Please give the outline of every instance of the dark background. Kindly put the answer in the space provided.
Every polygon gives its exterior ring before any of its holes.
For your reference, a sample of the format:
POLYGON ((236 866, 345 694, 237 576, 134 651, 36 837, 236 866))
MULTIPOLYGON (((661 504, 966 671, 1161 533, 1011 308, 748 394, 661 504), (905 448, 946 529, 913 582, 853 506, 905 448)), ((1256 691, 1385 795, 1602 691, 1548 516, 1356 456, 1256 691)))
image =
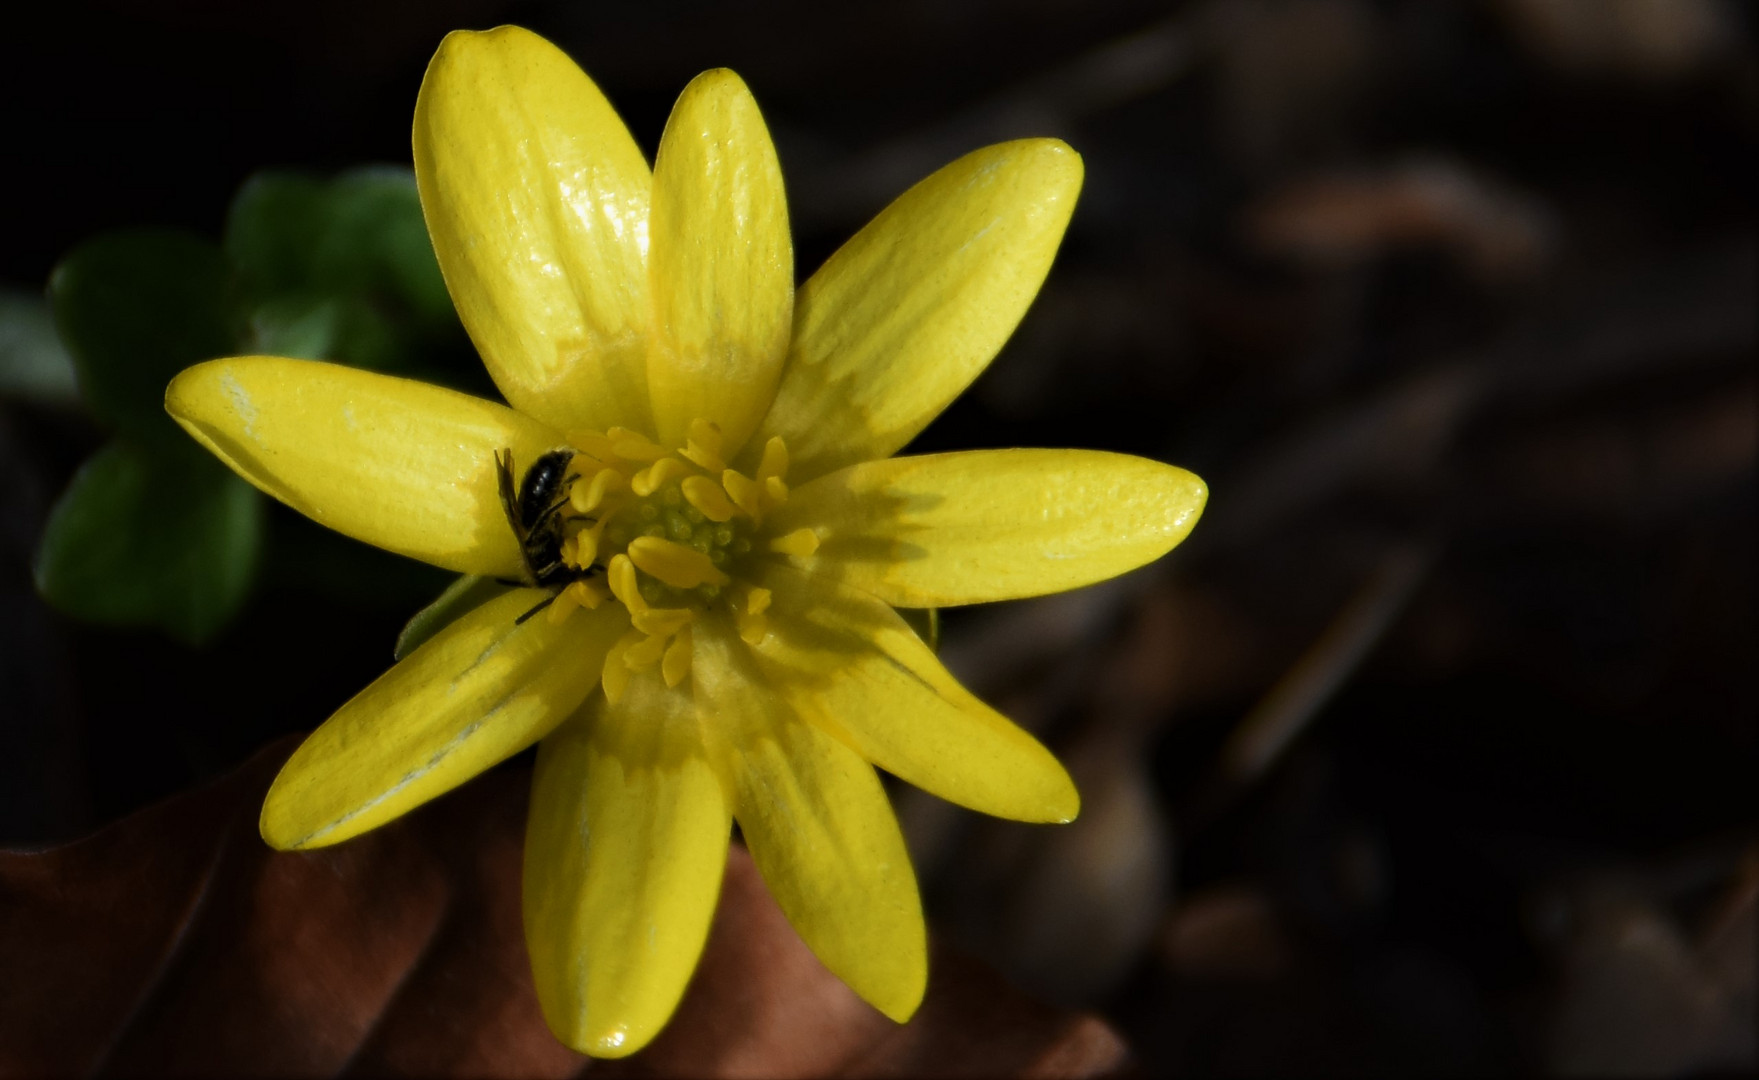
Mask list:
MULTIPOLYGON (((40 6, 0 37, 0 97, 7 118, 0 286, 35 291, 70 247, 109 228, 169 224, 217 237, 229 197, 257 169, 409 162, 409 119, 425 62, 446 29, 519 22, 557 41, 595 77, 650 155, 674 95, 703 67, 735 67, 763 104, 784 164, 803 275, 907 184, 973 147, 1018 135, 1059 135, 1085 155, 1088 181, 1057 267, 1013 343, 918 446, 1068 445, 1124 450, 1182 464, 1209 480, 1213 500, 1191 541, 1155 568, 1077 595, 946 615, 945 659, 975 690, 1042 735, 1072 765, 1087 800, 1082 821, 1062 831, 988 823, 909 790, 897 795, 936 927, 1038 994, 1102 1011, 1132 1039, 1146 1071, 1705 1071, 1754 1063, 1755 766, 1755 137, 1759 103, 1752 8, 1713 0, 1144 3, 1116 0, 937 3, 232 3, 81 0, 40 6)), ((277 507, 266 577, 237 625, 200 651, 151 633, 72 624, 35 599, 29 566, 47 508, 103 434, 74 411, 0 400, 0 843, 29 846, 64 840, 226 770, 276 734, 310 728, 386 666, 401 623, 445 578, 324 534, 277 507)))

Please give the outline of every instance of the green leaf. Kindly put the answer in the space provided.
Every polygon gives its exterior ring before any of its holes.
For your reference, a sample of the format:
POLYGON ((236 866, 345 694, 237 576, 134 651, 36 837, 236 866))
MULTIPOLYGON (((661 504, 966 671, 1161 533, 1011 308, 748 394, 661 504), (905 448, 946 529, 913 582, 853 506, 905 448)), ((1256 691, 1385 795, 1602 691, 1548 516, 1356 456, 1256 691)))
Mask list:
POLYGON ((104 624, 155 626, 192 645, 206 642, 240 609, 254 579, 262 538, 263 506, 260 494, 208 456, 164 450, 118 440, 107 445, 84 464, 50 513, 37 555, 36 580, 40 593, 60 610, 75 617, 104 624))
POLYGON ((168 231, 138 231, 105 235, 79 246, 58 264, 49 282, 49 299, 57 328, 73 359, 84 399, 99 419, 135 440, 162 443, 187 439, 163 411, 165 387, 176 373, 195 363, 234 352, 234 337, 229 322, 229 271, 220 249, 196 236, 168 231))
POLYGON ((346 292, 369 293, 383 288, 401 301, 419 323, 438 328, 451 326, 456 317, 425 226, 413 173, 409 170, 382 166, 358 169, 342 174, 331 182, 331 228, 318 252, 317 269, 320 280, 346 292))
POLYGON ((79 400, 77 378, 72 362, 55 329, 47 301, 42 296, 0 289, 0 393, 42 403, 63 406, 76 405, 79 400))
POLYGON ((297 174, 266 172, 250 177, 237 193, 229 209, 223 240, 225 253, 251 292, 264 297, 306 290, 313 284, 313 249, 327 226, 327 185, 314 178, 297 174))
POLYGON ((426 231, 412 172, 406 169, 373 166, 344 173, 327 182, 289 173, 259 173, 242 187, 229 212, 224 247, 255 295, 265 299, 284 293, 311 293, 361 300, 423 333, 450 327, 455 317, 426 231))
POLYGON ((452 622, 489 600, 507 591, 509 587, 492 578, 475 575, 461 575, 435 600, 412 617, 400 633, 394 648, 394 659, 400 661, 452 622))

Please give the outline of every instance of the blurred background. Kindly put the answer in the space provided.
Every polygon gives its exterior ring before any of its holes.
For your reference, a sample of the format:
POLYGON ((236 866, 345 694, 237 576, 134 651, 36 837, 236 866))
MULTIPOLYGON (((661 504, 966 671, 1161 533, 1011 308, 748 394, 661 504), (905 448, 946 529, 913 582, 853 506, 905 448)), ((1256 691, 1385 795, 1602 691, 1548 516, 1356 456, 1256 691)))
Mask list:
MULTIPOLYGON (((389 664, 398 630, 447 578, 328 534, 276 505, 242 513, 253 542, 225 618, 185 634, 67 617, 39 599, 32 572, 52 508, 114 427, 83 402, 41 316, 44 284, 69 251, 112 230, 160 225, 219 242, 235 192, 264 168, 328 176, 365 163, 408 167, 412 106, 426 61, 446 30, 518 22, 553 39, 589 70, 651 155, 674 95, 702 68, 735 67, 763 105, 784 165, 802 275, 910 183, 967 150, 1012 136, 1059 135, 1085 156, 1088 183, 1051 279, 1009 347, 916 448, 1060 445, 1130 451, 1186 466, 1210 482, 1211 506, 1191 539, 1162 563, 1104 586, 1040 601, 944 613, 942 655, 968 685, 1057 749, 1083 787, 1084 815, 1067 829, 1001 824, 895 788, 935 928, 1039 997, 1101 1012, 1131 1040, 1143 1071, 1700 1073, 1754 1066, 1759 613, 1755 582, 1755 144, 1759 107, 1753 7, 1719 0, 1367 0, 594 3, 61 0, 9 21, 0 56, 9 132, 0 274, 0 620, 0 846, 62 842, 227 770, 275 735, 311 728, 389 664)), ((424 377, 492 393, 454 324, 420 337, 424 377)))

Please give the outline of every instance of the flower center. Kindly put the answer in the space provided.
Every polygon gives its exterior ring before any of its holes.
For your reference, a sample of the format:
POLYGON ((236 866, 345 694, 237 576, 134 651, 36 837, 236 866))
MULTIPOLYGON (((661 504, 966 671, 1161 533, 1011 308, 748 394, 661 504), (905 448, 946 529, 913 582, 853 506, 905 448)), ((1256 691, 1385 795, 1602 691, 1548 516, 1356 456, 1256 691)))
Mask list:
POLYGON ((673 452, 628 429, 570 434, 576 454, 569 468, 572 480, 563 514, 561 556, 565 564, 582 575, 563 588, 548 610, 551 621, 565 620, 578 608, 594 609, 613 599, 630 613, 632 629, 612 647, 604 662, 603 687, 611 701, 619 700, 632 674, 657 667, 668 686, 676 686, 690 673, 692 624, 710 606, 730 612, 743 638, 755 644, 765 636, 769 591, 738 581, 740 566, 755 550, 810 556, 819 540, 809 528, 774 538, 762 532, 764 515, 787 500, 788 451, 780 437, 768 440, 754 478, 726 466, 719 428, 702 419, 692 422, 686 446, 673 452))

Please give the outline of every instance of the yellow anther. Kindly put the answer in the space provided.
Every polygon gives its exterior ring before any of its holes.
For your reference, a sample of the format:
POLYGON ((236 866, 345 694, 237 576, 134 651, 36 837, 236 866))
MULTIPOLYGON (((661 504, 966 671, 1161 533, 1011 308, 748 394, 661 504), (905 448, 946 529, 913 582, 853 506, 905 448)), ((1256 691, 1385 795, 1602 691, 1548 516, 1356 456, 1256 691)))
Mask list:
POLYGON ((816 552, 820 542, 816 533, 810 528, 801 528, 771 540, 769 546, 771 551, 798 557, 810 556, 816 552))
POLYGON ((701 418, 691 421, 686 448, 681 453, 686 458, 711 473, 719 472, 726 467, 723 457, 723 437, 718 425, 701 418))
POLYGON ((602 579, 594 579, 573 582, 564 590, 565 594, 571 596, 576 604, 588 610, 597 610, 610 596, 610 591, 602 579))
POLYGON ((625 659, 629 649, 646 638, 638 631, 632 630, 621 637, 606 654, 601 675, 601 681, 607 700, 615 705, 621 698, 629 682, 631 670, 625 659))
POLYGON ((632 671, 640 671, 652 666, 660 661, 665 651, 669 638, 665 636, 646 636, 626 649, 623 658, 625 666, 632 671))
POLYGON ((599 508, 610 493, 623 490, 629 485, 621 471, 608 467, 599 470, 587 484, 576 483, 571 490, 570 501, 573 509, 579 514, 588 514, 599 508))
POLYGON ((605 524, 602 520, 586 528, 581 529, 565 539, 562 546, 562 556, 565 563, 577 569, 591 566, 597 557, 605 524))
POLYGON ((766 615, 739 611, 735 608, 735 619, 741 639, 749 645, 755 646, 761 644, 768 634, 768 621, 766 615))
POLYGON ((652 494, 670 480, 689 473, 689 468, 676 457, 666 456, 657 460, 649 467, 635 474, 630 483, 631 489, 636 495, 644 498, 652 494))
POLYGON ((567 439, 577 450, 601 462, 613 455, 612 442, 605 434, 594 431, 569 432, 567 439))
POLYGON ((751 615, 762 615, 769 607, 772 600, 772 591, 766 588, 752 587, 748 591, 745 603, 745 611, 751 615))
POLYGON ((765 478, 764 483, 765 491, 771 505, 779 505, 787 501, 789 489, 784 480, 778 476, 770 476, 765 478))
POLYGON ((578 605, 568 589, 564 590, 553 598, 546 611, 546 620, 551 625, 558 625, 565 621, 577 609, 578 605))
POLYGON ((681 487, 684 498, 709 520, 719 523, 729 521, 737 510, 718 483, 707 477, 691 476, 682 480, 681 487))
POLYGON ((772 477, 785 477, 789 467, 789 456, 783 440, 780 436, 774 436, 767 441, 757 470, 757 479, 765 481, 772 477))
POLYGON ((635 565, 628 554, 619 554, 612 559, 607 569, 607 581, 613 594, 632 614, 648 610, 649 605, 640 592, 635 565))
POLYGON ((742 512, 755 520, 762 516, 762 489, 759 484, 730 467, 722 473, 722 485, 733 504, 742 512))
POLYGON ((647 634, 655 636, 669 636, 688 626, 694 618, 694 612, 686 608, 651 608, 646 611, 637 613, 632 616, 632 622, 636 628, 647 634))
POLYGON ((618 456, 630 461, 655 461, 667 455, 668 451, 640 433, 619 427, 613 427, 606 433, 612 452, 618 456))
POLYGON ((673 541, 658 537, 641 536, 631 541, 626 552, 636 567, 667 585, 680 589, 688 589, 707 584, 726 586, 730 581, 729 577, 716 567, 707 555, 673 541))
POLYGON ((687 625, 678 631, 665 651, 661 664, 662 677, 668 687, 677 687, 690 672, 692 657, 692 632, 687 625))

